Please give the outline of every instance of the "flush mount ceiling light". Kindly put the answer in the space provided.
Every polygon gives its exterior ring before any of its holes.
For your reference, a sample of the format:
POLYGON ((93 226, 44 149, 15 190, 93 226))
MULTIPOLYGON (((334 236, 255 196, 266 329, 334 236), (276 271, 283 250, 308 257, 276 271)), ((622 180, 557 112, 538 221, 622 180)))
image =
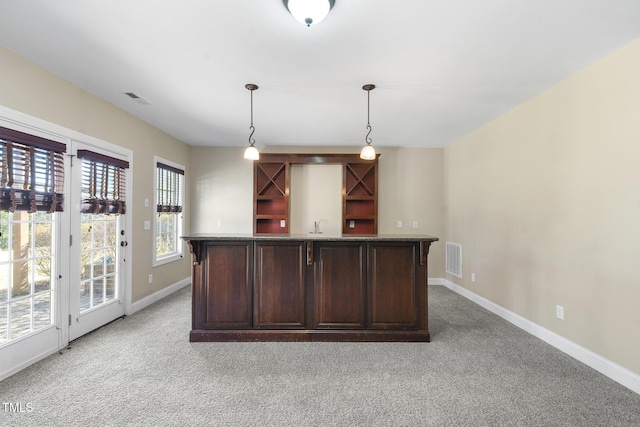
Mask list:
POLYGON ((369 116, 370 108, 370 91, 374 89, 376 85, 370 84, 365 84, 362 88, 367 91, 367 126, 368 132, 365 137, 366 144, 361 151, 360 158, 366 160, 375 160, 376 156, 375 150, 373 146, 371 146, 372 140, 369 136, 371 132, 371 128, 369 116))
POLYGON ((253 133, 255 132, 255 128, 253 124, 253 91, 258 89, 258 86, 254 84, 246 84, 245 88, 249 90, 251 94, 251 121, 250 128, 251 132, 248 139, 249 143, 249 148, 248 146, 244 153, 244 158, 250 160, 259 160, 259 153, 257 149, 254 145, 255 143, 255 139, 252 139, 253 133))
POLYGON ((314 25, 323 21, 335 4, 335 0, 283 0, 284 5, 294 18, 298 21, 308 26, 314 25))

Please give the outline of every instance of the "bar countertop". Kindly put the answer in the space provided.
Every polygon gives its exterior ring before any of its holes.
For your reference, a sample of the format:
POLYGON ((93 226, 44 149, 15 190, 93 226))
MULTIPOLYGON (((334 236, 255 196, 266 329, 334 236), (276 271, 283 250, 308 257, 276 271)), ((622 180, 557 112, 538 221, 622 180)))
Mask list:
POLYGON ((276 240, 289 241, 357 241, 396 241, 400 242, 405 241, 425 241, 434 242, 440 239, 429 235, 417 234, 346 234, 338 235, 317 233, 297 234, 252 234, 248 233, 244 234, 240 233, 236 234, 215 234, 197 233, 183 236, 182 239, 188 241, 248 241, 267 240, 272 241, 276 240))

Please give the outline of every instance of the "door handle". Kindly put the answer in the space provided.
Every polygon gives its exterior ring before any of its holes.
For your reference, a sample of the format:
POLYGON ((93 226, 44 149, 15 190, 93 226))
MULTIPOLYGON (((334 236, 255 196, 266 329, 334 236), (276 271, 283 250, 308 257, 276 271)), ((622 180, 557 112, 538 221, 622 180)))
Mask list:
POLYGON ((307 265, 313 265, 313 242, 311 241, 306 241, 307 262, 307 265))

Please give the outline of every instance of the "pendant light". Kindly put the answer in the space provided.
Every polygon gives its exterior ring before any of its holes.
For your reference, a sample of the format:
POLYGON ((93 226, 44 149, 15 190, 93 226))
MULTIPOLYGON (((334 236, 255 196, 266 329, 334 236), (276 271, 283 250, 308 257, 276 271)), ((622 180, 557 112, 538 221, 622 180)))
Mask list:
POLYGON ((371 144, 372 140, 369 136, 371 132, 371 128, 369 116, 370 110, 370 91, 374 89, 376 85, 370 84, 365 84, 362 89, 367 91, 367 126, 368 132, 365 137, 366 144, 361 151, 360 158, 366 160, 374 160, 376 157, 375 149, 371 144))
POLYGON ((248 146, 244 153, 244 158, 250 160, 259 160, 259 152, 254 145, 256 141, 252 137, 255 130, 253 123, 253 91, 258 89, 258 86, 254 84, 246 84, 245 87, 247 89, 251 92, 251 121, 250 128, 251 132, 248 139, 249 143, 249 148, 248 146))
POLYGON ((308 26, 314 25, 324 20, 335 4, 335 0, 283 0, 284 5, 294 18, 299 22, 308 26))

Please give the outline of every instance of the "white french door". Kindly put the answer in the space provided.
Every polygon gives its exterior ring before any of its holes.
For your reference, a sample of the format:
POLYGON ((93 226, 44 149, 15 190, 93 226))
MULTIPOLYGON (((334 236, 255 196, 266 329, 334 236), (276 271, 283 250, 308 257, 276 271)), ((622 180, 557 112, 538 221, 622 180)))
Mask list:
POLYGON ((131 172, 128 161, 133 155, 131 150, 64 128, 0 106, 0 381, 27 366, 63 348, 71 341, 123 315, 130 302, 130 288, 131 266, 124 263, 131 255, 131 246, 127 246, 128 235, 126 221, 132 217, 129 209, 124 215, 113 214, 124 210, 126 182, 130 182, 131 172), (101 178, 93 186, 100 209, 87 211, 87 186, 83 179, 83 164, 92 157, 95 163, 100 161, 111 162, 107 175, 94 173, 101 178), (109 216, 102 212, 104 202, 108 207, 109 216), (95 192, 96 187, 110 189, 99 193, 95 192), (79 150, 84 152, 79 160, 79 150))
MULTIPOLYGON (((108 207, 104 213, 81 212, 83 204, 83 177, 86 185, 87 174, 95 173, 84 165, 85 159, 77 158, 78 150, 89 150, 105 156, 121 158, 119 154, 73 141, 71 151, 73 159, 70 177, 71 188, 69 209, 70 221, 69 306, 69 342, 124 315, 125 267, 127 249, 126 215, 108 213, 108 207)), ((110 178, 98 174, 98 181, 103 180, 105 185, 110 178)))

